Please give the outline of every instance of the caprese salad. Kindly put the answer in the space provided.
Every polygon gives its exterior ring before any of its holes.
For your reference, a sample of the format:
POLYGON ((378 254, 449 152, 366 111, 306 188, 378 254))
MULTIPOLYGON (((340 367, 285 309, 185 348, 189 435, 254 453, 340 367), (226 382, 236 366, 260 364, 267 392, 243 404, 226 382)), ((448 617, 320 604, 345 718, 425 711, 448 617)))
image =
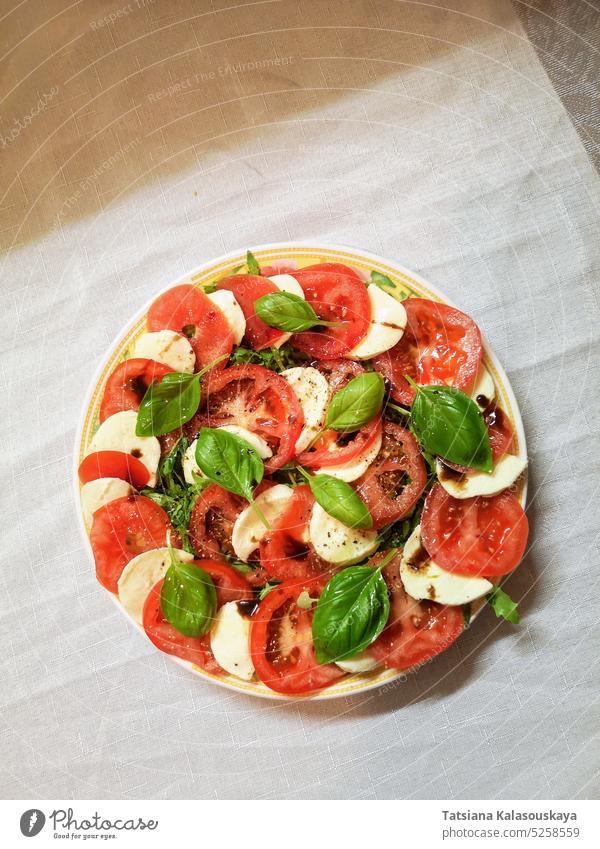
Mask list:
POLYGON ((277 693, 300 695, 323 689, 344 677, 384 667, 407 671, 449 648, 468 624, 473 605, 488 601, 499 616, 518 622, 517 605, 496 584, 517 566, 525 550, 529 524, 515 492, 527 462, 513 451, 513 427, 497 400, 494 380, 482 361, 482 341, 476 322, 458 309, 419 297, 399 297, 394 282, 376 270, 367 275, 341 263, 261 268, 249 251, 246 265, 203 288, 189 284, 174 286, 156 299, 147 313, 147 329, 106 380, 99 410, 99 425, 79 467, 82 506, 100 583, 118 599, 156 647, 216 675, 258 680, 277 693))

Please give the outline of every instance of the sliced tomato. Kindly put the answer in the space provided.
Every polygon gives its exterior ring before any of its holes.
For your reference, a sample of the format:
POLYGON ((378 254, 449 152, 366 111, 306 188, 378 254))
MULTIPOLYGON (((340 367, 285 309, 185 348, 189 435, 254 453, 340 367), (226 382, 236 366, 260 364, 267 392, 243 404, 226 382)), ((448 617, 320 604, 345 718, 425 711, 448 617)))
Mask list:
POLYGON ((202 559, 193 561, 195 565, 203 569, 210 575, 216 588, 217 596, 217 606, 220 607, 227 602, 244 600, 253 598, 252 588, 244 576, 223 562, 215 560, 202 559))
MULTIPOLYGON (((224 313, 208 298, 206 294, 191 284, 182 284, 169 290, 155 300, 148 311, 147 326, 150 331, 169 329, 182 333, 188 337, 196 357, 195 371, 198 371, 221 356, 231 354, 233 343, 233 335, 224 313)), ((212 370, 213 373, 224 368, 227 361, 225 359, 212 370)))
POLYGON ((318 327, 293 335, 291 342, 296 348, 317 359, 330 359, 340 357, 348 353, 362 341, 368 332, 371 316, 371 308, 366 286, 356 272, 349 268, 336 263, 325 263, 307 267, 295 272, 294 276, 302 287, 306 299, 321 319, 339 323, 338 327, 318 327))
POLYGON ((172 368, 152 360, 144 358, 131 358, 119 364, 111 374, 107 381, 100 407, 99 416, 101 422, 113 414, 126 410, 138 410, 146 391, 153 380, 161 380, 167 374, 173 372, 172 368))
POLYGON ((280 291, 276 285, 265 276, 249 275, 237 275, 219 280, 216 288, 232 291, 244 314, 246 321, 245 337, 254 350, 260 350, 264 348, 273 346, 282 339, 285 334, 280 331, 265 324, 256 314, 254 307, 255 301, 262 296, 280 291))
POLYGON ((248 505, 245 500, 225 490, 216 484, 211 484, 199 494, 194 503, 191 513, 189 528, 190 539, 195 552, 201 557, 209 559, 219 558, 224 554, 235 556, 231 543, 233 525, 238 515, 248 505))
POLYGON ((295 488, 291 499, 286 508, 260 543, 260 563, 267 577, 274 580, 306 579, 329 568, 328 564, 318 558, 307 541, 309 520, 314 500, 309 485, 302 485, 295 488))
POLYGON ((289 274, 294 275, 296 270, 296 266, 282 261, 269 266, 265 266, 261 267, 261 276, 268 277, 285 274, 289 274))
POLYGON ((324 360, 317 362, 316 366, 321 373, 325 376, 333 393, 337 392, 341 389, 352 379, 365 371, 364 367, 355 361, 346 359, 335 359, 331 360, 324 360))
MULTIPOLYGON (((388 668, 407 670, 415 666, 426 662, 446 649, 458 638, 464 627, 462 607, 444 606, 428 600, 418 601, 410 597, 404 589, 399 570, 401 556, 400 554, 384 567, 383 574, 387 584, 390 596, 390 612, 387 626, 368 651, 388 668)), ((376 563, 381 554, 371 562, 376 563)))
POLYGON ((466 575, 501 576, 513 570, 523 557, 528 539, 528 520, 517 498, 507 490, 493 497, 477 497, 461 500, 453 498, 437 483, 426 498, 421 520, 421 536, 426 550, 440 567, 449 571, 466 575))
POLYGON ((296 602, 300 593, 306 590, 314 597, 319 594, 323 584, 309 581, 288 580, 278 585, 266 595, 251 618, 250 643, 251 654, 256 672, 261 681, 272 690, 289 695, 303 694, 324 688, 344 675, 343 671, 334 664, 320 665, 316 660, 312 638, 312 611, 298 607, 296 602))
POLYGON ((163 580, 160 580, 150 591, 146 599, 143 610, 143 626, 146 634, 150 641, 161 651, 192 663, 213 675, 224 674, 223 670, 216 661, 210 647, 210 638, 208 634, 198 637, 189 637, 182 634, 173 627, 163 616, 160 604, 160 597, 163 580))
POLYGON ((304 420, 302 408, 295 393, 285 379, 261 366, 248 364, 229 368, 211 379, 207 403, 200 422, 212 427, 234 424, 245 428, 266 440, 274 454, 265 463, 265 471, 269 473, 281 467, 291 460, 294 455, 296 441, 302 429, 304 420))
POLYGON ((344 464, 350 462, 367 449, 378 439, 382 431, 381 418, 375 418, 357 432, 345 433, 327 429, 314 444, 307 450, 298 455, 297 462, 309 468, 319 469, 344 464))
POLYGON ((403 302, 407 313, 407 325, 403 336, 396 346, 373 359, 374 368, 383 374, 390 384, 392 397, 404 405, 412 405, 415 392, 405 379, 405 375, 410 376, 418 385, 449 385, 464 390, 471 385, 476 375, 482 355, 482 344, 479 329, 471 318, 453 307, 425 299, 409 298, 403 302))
POLYGON ((390 421, 384 421, 382 446, 377 456, 365 473, 356 483, 356 491, 367 504, 373 518, 375 527, 380 528, 405 516, 410 512, 423 492, 427 481, 427 473, 424 461, 415 438, 410 431, 390 421))
POLYGON ((119 498, 109 502, 94 512, 90 540, 95 559, 97 579, 110 592, 117 593, 118 581, 125 566, 132 558, 148 550, 165 546, 167 542, 167 534, 171 532, 171 545, 178 546, 180 542, 172 527, 165 511, 151 499, 137 494, 119 498))
POLYGON ((139 489, 147 485, 150 475, 146 466, 138 459, 130 454, 118 451, 101 451, 88 454, 82 461, 78 470, 79 481, 84 484, 101 478, 110 477, 117 478, 127 481, 134 487, 139 489))

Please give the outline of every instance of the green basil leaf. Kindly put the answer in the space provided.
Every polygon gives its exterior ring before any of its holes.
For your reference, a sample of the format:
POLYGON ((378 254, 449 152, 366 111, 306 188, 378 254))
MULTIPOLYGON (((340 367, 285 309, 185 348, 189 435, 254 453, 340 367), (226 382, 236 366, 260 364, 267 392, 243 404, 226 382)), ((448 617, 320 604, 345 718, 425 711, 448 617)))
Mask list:
POLYGON ((148 388, 141 402, 137 417, 136 430, 136 436, 158 436, 179 428, 193 417, 200 405, 200 374, 176 373, 167 373, 160 382, 154 380, 148 388))
POLYGON ((390 288, 395 289, 395 285, 391 279, 388 276, 381 273, 373 270, 370 276, 370 282, 380 287, 386 288, 390 288))
POLYGON ((365 372, 349 381, 345 387, 335 393, 329 405, 326 422, 326 427, 339 431, 351 432, 361 428, 377 415, 381 409, 384 395, 384 383, 380 374, 376 372, 365 372))
POLYGON ((327 584, 320 596, 313 616, 312 631, 316 657, 319 663, 327 663, 350 658, 370 646, 383 630, 387 622, 390 606, 387 586, 381 574, 381 568, 376 569, 366 566, 352 566, 334 575, 327 584))
POLYGON ((448 461, 486 472, 491 472, 493 467, 491 447, 487 428, 481 412, 473 400, 456 388, 444 386, 418 386, 410 417, 411 427, 424 450, 440 456, 448 461))
POLYGON ((208 632, 213 623, 217 607, 216 589, 210 575, 203 569, 191 563, 182 563, 172 559, 172 563, 167 570, 161 591, 160 606, 165 619, 180 633, 190 637, 198 637, 208 632))
POLYGON ((329 322, 320 320, 312 307, 306 300, 295 294, 287 292, 273 292, 260 297, 254 303, 254 310, 260 319, 269 326, 289 333, 302 332, 316 326, 338 326, 339 322, 329 322))
POLYGON ((495 587, 493 591, 486 596, 487 601, 493 609, 498 618, 503 618, 507 621, 513 624, 518 624, 520 620, 520 616, 518 610, 518 604, 511 599, 510 596, 499 587, 495 587))
POLYGON ((199 432, 196 450, 196 462, 207 477, 225 489, 252 502, 253 489, 263 479, 264 467, 262 459, 250 444, 238 436, 221 429, 203 428, 199 432))
POLYGON ((372 528, 373 520, 366 504, 349 484, 342 480, 327 474, 319 474, 308 478, 309 485, 316 500, 325 511, 348 527, 365 529, 372 528))
POLYGON ((258 262, 254 256, 251 251, 248 250, 246 254, 246 264, 249 274, 254 275, 260 275, 261 273, 260 268, 258 262))

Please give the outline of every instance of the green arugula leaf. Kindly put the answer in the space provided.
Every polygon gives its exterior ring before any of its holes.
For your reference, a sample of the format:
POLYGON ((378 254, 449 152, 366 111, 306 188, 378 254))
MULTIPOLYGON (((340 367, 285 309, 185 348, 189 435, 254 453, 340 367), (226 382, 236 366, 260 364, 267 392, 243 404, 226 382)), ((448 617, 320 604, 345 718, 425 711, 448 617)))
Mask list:
POLYGON ((493 467, 491 447, 487 428, 481 412, 473 400, 456 388, 444 386, 417 386, 414 382, 407 378, 416 391, 416 396, 411 409, 410 425, 425 452, 436 454, 451 462, 486 472, 491 472, 493 467))
POLYGON ((295 366, 299 364, 305 363, 309 360, 305 355, 288 345, 284 345, 279 349, 272 347, 263 349, 260 351, 256 351, 242 347, 238 347, 232 354, 230 360, 231 365, 243 365, 249 363, 256 363, 272 371, 280 373, 287 369, 295 366))
POLYGON ((347 482, 327 474, 318 474, 313 476, 306 475, 312 493, 316 500, 325 511, 348 527, 353 528, 367 529, 372 527, 373 520, 367 506, 357 493, 347 482))
POLYGON ((259 592, 258 597, 259 601, 261 601, 277 586, 278 586, 280 582, 269 582, 263 586, 259 592))
POLYGON ((518 610, 518 603, 513 601, 508 594, 499 587, 495 587, 493 591, 486 596, 487 601, 493 609, 498 618, 503 618, 507 621, 513 624, 518 624, 520 620, 520 616, 518 610))
POLYGON ((374 418, 381 409, 385 390, 383 379, 378 372, 365 372, 349 381, 342 389, 335 393, 329 405, 326 421, 326 427, 337 431, 350 432, 358 430, 374 418))
POLYGON ((313 615, 312 628, 313 639, 317 661, 324 664, 349 658, 359 653, 375 641, 386 625, 390 607, 387 585, 381 573, 382 565, 375 569, 368 566, 351 566, 334 575, 327 584, 320 596, 313 615))
POLYGON ((254 308, 257 316, 268 326, 290 333, 306 331, 315 326, 339 326, 339 322, 321 321, 312 307, 306 300, 295 294, 288 292, 273 292, 260 297, 254 303, 254 308))
POLYGON ((246 264, 249 274, 254 275, 261 275, 260 267, 256 259, 249 249, 246 254, 246 264))
POLYGON ((161 590, 160 606, 165 619, 180 633, 189 637, 198 637, 208 632, 212 626, 217 608, 216 590, 211 577, 205 570, 192 563, 183 563, 177 560, 171 547, 171 564, 167 570, 161 590))
POLYGON ((370 282, 382 288, 389 288, 394 289, 396 288, 394 283, 388 276, 376 271, 372 270, 370 277, 370 282))

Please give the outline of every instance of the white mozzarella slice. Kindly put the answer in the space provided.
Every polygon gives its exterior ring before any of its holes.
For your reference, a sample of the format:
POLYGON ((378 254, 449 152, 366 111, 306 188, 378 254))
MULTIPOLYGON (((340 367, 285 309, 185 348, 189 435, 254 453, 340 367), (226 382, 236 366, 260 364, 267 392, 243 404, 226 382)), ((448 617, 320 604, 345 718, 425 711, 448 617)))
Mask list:
MULTIPOLYGON (((232 531, 232 546, 237 557, 246 563, 250 556, 257 548, 267 532, 267 529, 251 505, 240 513, 235 522, 232 531)), ((261 493, 255 500, 255 505, 264 515, 271 526, 286 508, 293 494, 292 488, 282 484, 278 484, 261 493)))
POLYGON ((118 478, 106 477, 94 480, 87 483, 82 487, 80 492, 81 504, 85 522, 88 527, 91 526, 94 512, 104 505, 113 500, 135 493, 134 489, 128 482, 118 478))
POLYGON ((296 454, 300 453, 306 449, 322 428, 325 421, 330 395, 330 387, 324 375, 316 369, 311 367, 294 367, 281 372, 281 376, 289 383, 298 399, 302 408, 304 416, 304 425, 295 446, 296 454))
POLYGON ((371 323, 365 337, 352 351, 345 355, 347 359, 370 359, 394 347, 402 338, 407 321, 406 311, 403 304, 374 284, 369 284, 367 288, 371 309, 371 323))
POLYGON ((231 674, 244 680, 250 680, 254 674, 254 666, 251 658, 249 642, 250 624, 249 618, 240 613, 237 602, 233 601, 224 604, 218 611, 210 635, 211 648, 216 661, 224 669, 231 674))
POLYGON ((195 364, 195 354, 188 339, 183 335, 167 329, 161 331, 144 333, 135 343, 133 351, 133 357, 148 358, 168 366, 177 372, 193 373, 195 364))
POLYGON ((373 656, 368 653, 368 649, 351 658, 335 663, 343 670, 351 674, 367 672, 375 668, 380 664, 373 656))
POLYGON ((272 452, 268 444, 263 438, 241 426, 233 425, 224 425, 219 428, 235 435, 248 442, 262 459, 267 459, 272 456, 272 452))
MULTIPOLYGON (((292 275, 286 274, 278 274, 269 278, 280 291, 294 294, 303 299, 305 298, 302 288, 298 282, 292 275)), ((273 343, 273 347, 279 348, 291 338, 291 333, 284 332, 278 340, 273 343)))
POLYGON ((496 389, 492 377, 483 364, 480 364, 474 384, 471 393, 471 397, 483 411, 494 399, 496 395, 496 389))
POLYGON ((353 460, 346 463, 335 466, 328 466, 314 471, 317 473, 324 473, 348 482, 356 480, 363 475, 379 453, 382 443, 382 438, 380 434, 375 441, 353 460))
POLYGON ((88 453, 106 450, 120 451, 133 456, 140 460, 148 469, 150 476, 148 485, 152 487, 156 484, 158 466, 161 452, 160 443, 156 437, 140 437, 136 435, 137 411, 127 410, 116 413, 105 420, 100 426, 94 435, 88 453))
POLYGON ((523 472, 527 465, 527 461, 523 458, 509 454, 505 454, 497 460, 491 473, 471 470, 461 474, 449 469, 440 460, 436 460, 436 472, 439 482, 450 495, 457 499, 465 499, 477 496, 491 497, 512 486, 523 472))
POLYGON ((233 293, 227 290, 216 290, 206 296, 222 311, 231 330, 234 343, 239 345, 245 333, 246 327, 246 321, 242 310, 233 293))
POLYGON ((416 600, 428 599, 442 604, 453 605, 462 605, 473 601, 489 593, 493 588, 493 583, 482 577, 458 575, 440 568, 435 562, 431 560, 422 545, 419 525, 415 529, 405 544, 400 567, 400 576, 405 589, 409 596, 416 600))
MULTIPOLYGON (((120 602, 135 621, 141 624, 144 604, 149 593, 153 586, 164 577, 171 562, 169 549, 165 547, 147 551, 138 555, 128 562, 124 569, 118 582, 118 594, 120 602)), ((183 550, 175 549, 175 556, 182 562, 189 562, 194 559, 192 555, 183 550)))
POLYGON ((193 485, 195 484, 194 474, 196 475, 203 476, 203 473, 197 464, 195 455, 197 443, 197 439, 195 439, 188 447, 184 453, 182 460, 182 466, 185 480, 188 484, 193 485))
POLYGON ((296 295, 305 300, 305 296, 301 286, 296 279, 290 274, 285 273, 271 276, 269 279, 275 284, 280 291, 287 292, 296 295))
POLYGON ((319 504, 315 503, 312 510, 309 526, 309 538, 318 556, 330 563, 337 565, 348 565, 358 562, 373 553, 377 547, 377 534, 375 530, 352 529, 328 514, 319 504))

